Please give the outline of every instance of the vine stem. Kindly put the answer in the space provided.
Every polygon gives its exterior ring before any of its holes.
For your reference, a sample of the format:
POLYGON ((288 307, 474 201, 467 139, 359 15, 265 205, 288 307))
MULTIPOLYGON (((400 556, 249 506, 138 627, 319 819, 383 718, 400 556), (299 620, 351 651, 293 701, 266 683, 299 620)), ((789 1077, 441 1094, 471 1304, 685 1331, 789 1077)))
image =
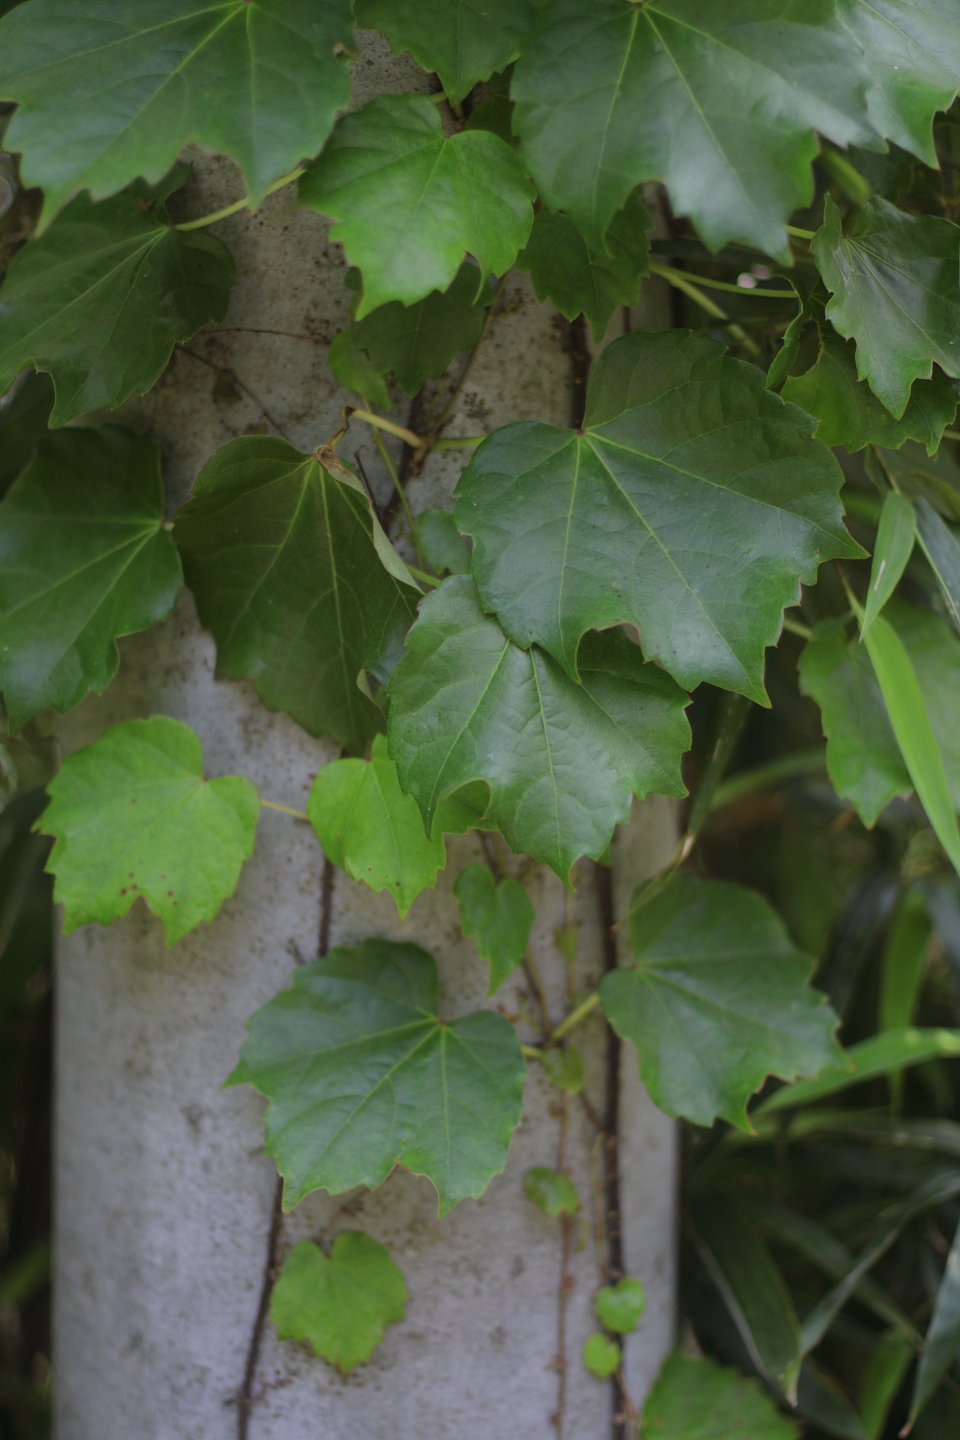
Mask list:
POLYGON ((424 448, 428 451, 436 446, 439 434, 451 413, 471 372, 480 350, 487 336, 497 306, 503 294, 508 277, 506 273, 500 280, 492 300, 485 313, 480 333, 469 355, 463 370, 437 421, 432 428, 431 433, 424 448))
POLYGON ((806 640, 810 639, 812 635, 811 628, 797 621, 785 616, 783 620, 783 629, 787 632, 798 636, 806 640))
POLYGON ((384 417, 379 416, 367 409, 347 406, 344 411, 345 418, 362 420, 369 424, 377 431, 384 431, 401 439, 412 448, 421 448, 423 444, 422 438, 410 430, 384 417))
MULTIPOLYGON (((561 1228, 561 1256, 558 1311, 556 1365, 558 1372, 558 1394, 556 1411, 553 1418, 558 1440, 563 1440, 567 1392, 567 1316, 569 1300, 574 1281, 570 1271, 570 1266, 574 1221, 572 1216, 564 1213, 560 1216, 561 1228)), ((566 1174, 567 1142, 569 1123, 569 1096, 564 1092, 560 1102, 560 1130, 556 1168, 559 1173, 566 1174)))
MULTIPOLYGON (((797 300, 794 290, 765 290, 757 288, 750 288, 698 275, 696 279, 698 285, 733 293, 750 298, 788 299, 797 300)), ((689 278, 683 273, 661 263, 652 261, 650 265, 651 274, 656 274, 671 281, 679 278, 685 281, 689 278)))
POLYGON ((306 813, 297 809, 275 802, 265 799, 261 797, 260 803, 263 807, 286 814, 303 821, 308 821, 309 817, 306 813))
POLYGON ((593 991, 584 998, 553 1030, 552 1040, 556 1041, 560 1040, 583 1021, 600 1003, 599 991, 593 991))
MULTIPOLYGON (((194 220, 180 223, 172 227, 180 231, 191 231, 205 227, 220 220, 227 218, 249 206, 250 196, 246 193, 241 199, 212 213, 194 220)), ((301 166, 277 179, 263 192, 265 198, 300 178, 305 172, 305 167, 301 166)))
POLYGON ((717 305, 696 285, 689 281, 683 273, 651 261, 650 268, 651 274, 659 275, 670 284, 690 297, 708 314, 714 318, 722 321, 732 334, 750 354, 757 356, 761 353, 755 343, 738 324, 732 321, 727 312, 717 305))
POLYGON ((816 232, 788 225, 787 224, 786 229, 788 235, 797 238, 810 241, 815 237, 816 232))

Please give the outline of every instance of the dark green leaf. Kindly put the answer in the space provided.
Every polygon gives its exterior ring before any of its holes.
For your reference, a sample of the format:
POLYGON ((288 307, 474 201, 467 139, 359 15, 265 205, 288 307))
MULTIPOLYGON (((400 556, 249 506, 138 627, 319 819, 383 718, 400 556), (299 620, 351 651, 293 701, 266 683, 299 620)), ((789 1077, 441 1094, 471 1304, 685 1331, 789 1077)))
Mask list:
POLYGON ((497 883, 488 866, 478 861, 462 871, 453 886, 453 892, 459 901, 461 930, 464 936, 475 938, 479 955, 490 961, 489 994, 493 994, 524 956, 535 914, 532 903, 520 882, 510 876, 497 883))
POLYGON ((41 436, 46 433, 54 398, 52 383, 48 375, 31 371, 23 372, 9 393, 0 400, 0 498, 32 457, 41 436))
POLYGON ((470 548, 457 529, 453 516, 449 512, 438 509, 426 509, 416 517, 416 530, 417 538, 426 561, 438 575, 451 574, 466 574, 470 573, 471 555, 470 548))
POLYGON ((55 899, 65 905, 65 931, 96 920, 105 925, 126 913, 140 896, 163 922, 168 945, 174 943, 203 920, 211 920, 235 888, 244 861, 252 854, 260 803, 253 784, 241 776, 204 779, 200 741, 188 725, 158 716, 111 727, 95 742, 69 755, 48 788, 52 799, 39 824, 44 832, 56 836, 48 867, 56 876, 55 899))
POLYGON ((385 1247, 362 1232, 350 1231, 338 1235, 328 1258, 314 1241, 307 1240, 295 1246, 285 1257, 271 1295, 270 1316, 281 1340, 307 1340, 316 1352, 346 1374, 368 1359, 383 1337, 386 1324, 403 1320, 408 1293, 405 1278, 385 1247))
POLYGON ((882 1440, 890 1409, 914 1357, 914 1345, 911 1337, 900 1328, 892 1328, 879 1337, 874 1343, 864 1368, 860 1389, 859 1405, 863 1428, 870 1440, 882 1440))
POLYGON ((811 244, 825 283, 833 294, 826 311, 837 332, 856 341, 857 371, 896 419, 906 411, 915 379, 930 379, 935 361, 949 376, 960 377, 960 228, 942 218, 904 213, 880 197, 874 197, 856 213, 844 234, 839 211, 829 195, 825 198, 824 223, 811 244))
POLYGON ((830 0, 723 0, 651 0, 640 6, 617 0, 553 0, 517 65, 511 90, 516 103, 514 125, 543 198, 552 209, 568 211, 597 248, 611 218, 638 182, 657 178, 667 183, 675 212, 688 215, 712 250, 737 239, 789 261, 785 223, 793 210, 808 203, 812 193, 810 165, 817 151, 816 129, 841 145, 873 138, 863 95, 869 79, 857 43, 838 24, 830 0))
POLYGON ((551 1083, 570 1094, 579 1094, 585 1085, 585 1070, 581 1053, 570 1045, 564 1049, 554 1049, 545 1051, 543 1060, 544 1070, 551 1083))
POLYGON ((799 1433, 796 1423, 781 1415, 773 1402, 757 1383, 732 1369, 724 1369, 708 1358, 692 1358, 676 1352, 667 1357, 646 1401, 643 1413, 643 1440, 797 1440, 799 1433))
POLYGON ((319 150, 350 93, 344 59, 353 42, 349 0, 165 0, 86 0, 72 5, 66 22, 61 0, 28 0, 0 24, 0 97, 21 103, 4 140, 7 148, 22 152, 25 183, 43 187, 51 212, 79 188, 88 188, 95 198, 103 198, 139 176, 157 182, 189 142, 231 155, 242 168, 252 205, 259 205, 270 183, 319 150))
POLYGON ((539 300, 550 300, 566 318, 572 320, 582 312, 590 323, 595 341, 600 341, 617 306, 634 306, 639 298, 641 278, 649 273, 649 242, 646 235, 653 229, 653 220, 637 194, 632 192, 623 209, 614 214, 601 247, 592 249, 572 218, 543 209, 537 214, 529 240, 517 260, 519 268, 530 273, 539 300))
POLYGON ((928 609, 895 599, 887 605, 884 617, 895 630, 917 676, 934 736, 939 747, 954 808, 960 810, 960 642, 952 626, 928 609))
POLYGON ((534 1167, 526 1172, 524 1179, 524 1190, 528 1198, 544 1213, 554 1218, 564 1215, 575 1215, 581 1206, 576 1188, 568 1174, 545 1167, 534 1167))
POLYGON ((617 1370, 621 1361, 621 1353, 619 1345, 609 1337, 597 1331, 588 1337, 582 1346, 582 1357, 584 1365, 592 1374, 601 1379, 607 1378, 617 1370))
POLYGON ((148 627, 165 618, 173 608, 182 583, 179 558, 170 535, 163 529, 163 494, 159 452, 154 441, 113 425, 100 430, 70 429, 43 438, 36 455, 0 505, 0 685, 14 730, 45 708, 71 709, 91 690, 104 691, 118 668, 117 637, 148 627))
POLYGON ((769 388, 778 390, 784 383, 797 360, 804 330, 812 315, 811 298, 796 280, 791 279, 790 283, 796 292, 799 304, 798 312, 790 321, 784 333, 782 344, 768 368, 766 382, 769 388))
POLYGON ((440 801, 477 779, 490 786, 489 814, 513 849, 549 865, 564 879, 579 855, 599 856, 608 843, 615 824, 629 816, 631 793, 683 794, 678 761, 690 741, 683 710, 689 699, 660 669, 644 663, 640 650, 619 632, 587 637, 579 654, 582 683, 576 686, 543 651, 520 649, 509 641, 492 617, 484 615, 469 577, 452 577, 424 601, 390 686, 389 749, 396 760, 402 788, 414 795, 430 826, 440 801))
POLYGON ((930 1398, 960 1351, 960 1226, 958 1226, 947 1260, 916 1375, 910 1413, 911 1425, 930 1398))
POLYGON ((336 947, 328 957, 296 969, 292 988, 281 992, 251 1018, 240 1062, 229 1083, 249 1082, 267 1097, 266 1151, 277 1158, 288 1209, 318 1186, 338 1194, 357 1185, 378 1186, 397 1162, 431 1179, 438 1192, 441 1216, 465 1196, 478 1197, 505 1164, 510 1137, 520 1118, 526 1067, 513 1026, 496 1013, 479 1009, 446 1023, 437 1014, 438 977, 434 960, 416 945, 368 939, 356 948, 336 947))
POLYGON ((916 512, 912 504, 903 496, 891 491, 884 498, 875 547, 860 639, 890 599, 900 580, 912 553, 916 529, 916 512))
POLYGON ((759 895, 734 885, 679 872, 668 884, 637 895, 630 933, 637 962, 608 973, 600 986, 602 1005, 616 1032, 637 1047, 641 1076, 659 1108, 708 1127, 718 1115, 749 1131, 746 1103, 768 1075, 814 1074, 843 1054, 832 1036, 838 1020, 819 995, 807 986, 812 963, 793 947, 779 918, 759 895))
POLYGON ((343 244, 350 261, 362 270, 363 292, 357 310, 358 320, 391 300, 410 305, 436 290, 448 289, 468 251, 477 261, 476 298, 487 275, 508 270, 528 236, 533 217, 533 191, 515 152, 498 137, 484 131, 463 131, 445 139, 436 106, 423 96, 380 96, 340 120, 323 152, 300 182, 300 200, 336 220, 330 236, 343 244))
POLYGON ((350 326, 332 341, 327 357, 331 371, 344 387, 360 397, 366 402, 387 411, 391 405, 391 398, 383 374, 374 364, 367 351, 360 347, 353 332, 354 327, 350 326))
POLYGON ((518 645, 543 645, 575 678, 577 646, 584 631, 626 621, 638 627, 646 656, 660 661, 687 689, 707 680, 764 702, 763 649, 778 638, 783 608, 799 599, 800 578, 811 582, 822 559, 860 553, 842 527, 838 493, 842 473, 827 448, 811 437, 812 420, 765 388, 760 370, 727 357, 717 341, 675 331, 627 335, 606 347, 590 375, 584 433, 529 422, 504 427, 479 445, 458 485, 455 515, 460 529, 474 537, 473 571, 483 603, 518 645))
POLYGON ((932 923, 922 894, 916 890, 906 890, 892 921, 883 953, 878 1011, 880 1029, 903 1028, 911 1025, 923 976, 924 965, 931 935, 932 923))
POLYGON ((798 1081, 783 1087, 767 1098, 752 1111, 752 1118, 783 1108, 806 1104, 829 1096, 852 1085, 933 1059, 960 1057, 960 1031, 933 1028, 925 1029, 911 1028, 902 1030, 889 1030, 851 1047, 845 1054, 846 1063, 830 1069, 814 1079, 798 1081))
POLYGON ((620 1334, 633 1333, 646 1308, 646 1293, 640 1282, 628 1276, 623 1276, 616 1284, 602 1287, 595 1296, 594 1305, 597 1316, 606 1329, 620 1334))
POLYGON ((312 734, 328 733, 357 754, 382 727, 381 711, 357 686, 358 673, 368 668, 379 680, 387 679, 415 610, 416 591, 403 582, 401 561, 388 572, 386 543, 360 485, 328 453, 322 464, 278 438, 251 436, 231 441, 209 460, 196 480, 192 499, 179 512, 174 532, 202 623, 215 634, 219 670, 229 678, 251 677, 269 709, 283 709, 312 734))
POLYGON ((840 1385, 831 1374, 808 1356, 802 1366, 798 1387, 797 1409, 799 1414, 814 1423, 818 1432, 834 1437, 838 1440, 867 1440, 860 1419, 840 1385))
POLYGON ((922 499, 917 504, 917 529, 921 546, 934 572, 955 627, 960 632, 960 548, 955 531, 949 528, 928 502, 922 499))

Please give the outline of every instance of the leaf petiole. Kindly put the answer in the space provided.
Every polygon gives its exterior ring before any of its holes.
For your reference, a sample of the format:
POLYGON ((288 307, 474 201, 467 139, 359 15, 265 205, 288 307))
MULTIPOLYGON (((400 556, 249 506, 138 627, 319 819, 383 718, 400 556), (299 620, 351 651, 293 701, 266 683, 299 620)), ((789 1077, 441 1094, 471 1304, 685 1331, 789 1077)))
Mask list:
POLYGON ((650 273, 659 276, 694 300, 708 315, 723 322, 730 332, 744 347, 749 353, 758 356, 760 352, 755 343, 738 324, 732 321, 727 313, 707 296, 681 272, 655 262, 650 261, 650 273))
MULTIPOLYGON (((173 228, 180 231, 190 231, 202 228, 238 213, 249 205, 249 195, 245 195, 237 201, 212 213, 194 220, 177 224, 173 228)), ((305 167, 301 166, 284 175, 267 187, 265 197, 294 182, 304 174, 305 167)))
POLYGON ((262 807, 267 808, 284 813, 303 821, 308 821, 310 817, 304 812, 284 805, 277 802, 270 801, 261 797, 260 802, 262 807))
MULTIPOLYGON (((695 279, 698 285, 733 293, 751 298, 787 299, 796 300, 796 293, 792 290, 766 290, 758 288, 747 288, 733 283, 715 280, 698 274, 695 279)), ((650 273, 659 275, 663 278, 673 281, 679 278, 684 280, 688 278, 685 274, 659 262, 650 261, 650 273)))
POLYGON ((344 410, 344 416, 347 421, 354 418, 364 421, 374 428, 396 436, 401 439, 413 449, 418 450, 422 448, 424 443, 423 439, 408 429, 395 423, 384 417, 377 416, 374 412, 361 408, 346 406, 344 410))
POLYGON ((588 1017, 601 1001, 599 991, 594 991, 589 994, 554 1028, 552 1037, 555 1042, 562 1038, 588 1017))

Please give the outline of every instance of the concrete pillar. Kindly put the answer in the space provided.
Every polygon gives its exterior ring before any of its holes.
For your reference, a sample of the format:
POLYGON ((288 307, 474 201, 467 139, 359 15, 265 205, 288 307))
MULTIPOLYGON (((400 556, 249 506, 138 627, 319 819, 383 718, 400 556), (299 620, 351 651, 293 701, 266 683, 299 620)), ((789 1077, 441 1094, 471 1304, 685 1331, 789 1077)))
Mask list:
MULTIPOLYGON (((112 928, 84 927, 60 945, 57 1002, 56 1440, 230 1440, 238 1434, 238 1400, 262 1286, 276 1170, 261 1152, 263 1103, 249 1088, 223 1090, 251 1013, 284 986, 295 963, 317 953, 323 854, 309 826, 266 810, 252 860, 219 917, 167 951, 160 928, 140 905, 112 928)), ((561 1262, 560 1228, 524 1199, 521 1180, 528 1166, 555 1163, 560 1130, 559 1095, 534 1068, 507 1168, 480 1201, 465 1201, 439 1223, 431 1184, 398 1171, 375 1193, 314 1194, 283 1222, 283 1242, 360 1227, 389 1247, 410 1286, 408 1311, 367 1364, 346 1379, 299 1345, 279 1342, 268 1323, 259 1355, 249 1427, 251 1440, 550 1440, 557 1403, 561 1262)), ((206 458, 229 438, 261 425, 308 450, 334 433, 344 397, 326 367, 326 343, 349 319, 342 260, 318 215, 293 209, 288 191, 273 197, 257 216, 237 215, 217 228, 237 258, 240 279, 224 330, 191 341, 150 396, 125 407, 124 422, 153 432, 163 448, 172 511, 206 458)), ((262 707, 250 685, 215 681, 213 648, 186 593, 169 623, 122 643, 122 671, 104 697, 91 697, 62 725, 65 749, 89 742, 108 724, 160 712, 190 722, 202 738, 208 774, 246 773, 268 798, 301 809, 316 769, 333 758, 333 747, 262 707)), ((626 1348, 630 1387, 640 1397, 673 1339, 675 1131, 638 1086, 634 1054, 624 1052, 621 1077, 622 1211, 626 1266, 648 1287, 649 1311, 626 1348)), ((460 399, 449 433, 469 433, 527 417, 567 423, 571 370, 563 323, 514 274, 509 312, 497 320, 460 399)), ((459 933, 451 882, 480 851, 473 836, 451 841, 449 869, 400 924, 391 901, 336 875, 331 915, 333 944, 375 935, 416 940, 436 955, 448 1014, 484 1003, 485 965, 459 933)), ((580 1103, 569 1105, 568 1157, 587 1217, 575 1230, 566 1329, 568 1377, 564 1434, 571 1440, 598 1440, 610 1434, 611 1392, 579 1363, 599 1270, 590 1225, 590 1157, 596 1133, 580 1103)), ((558 1017, 566 973, 552 933, 572 912, 580 925, 576 970, 583 985, 602 973, 603 947, 593 867, 585 862, 574 899, 546 872, 531 883, 538 916, 533 944, 558 1017)), ((636 881, 665 862, 676 826, 668 801, 646 803, 616 847, 618 904, 636 881)), ((356 95, 427 87, 423 73, 372 41, 356 69, 356 95)), ((181 204, 192 217, 212 210, 241 194, 239 175, 227 161, 197 157, 195 178, 181 204)), ((447 496, 462 462, 444 455, 409 487, 415 509, 447 496)), ((606 1040, 596 1020, 580 1037, 593 1104, 604 1104, 606 1040)), ((357 425, 354 448, 383 495, 386 476, 367 434, 357 425)), ((510 1011, 523 1006, 522 975, 495 998, 510 1011)))

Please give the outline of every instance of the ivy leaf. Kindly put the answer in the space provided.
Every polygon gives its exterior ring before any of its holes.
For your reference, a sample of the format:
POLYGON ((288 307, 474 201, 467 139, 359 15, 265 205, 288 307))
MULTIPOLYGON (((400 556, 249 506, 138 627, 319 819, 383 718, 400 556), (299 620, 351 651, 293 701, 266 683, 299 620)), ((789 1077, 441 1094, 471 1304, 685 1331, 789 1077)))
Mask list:
POLYGON ((934 366, 931 378, 914 381, 907 406, 900 419, 895 419, 866 383, 858 378, 854 343, 829 330, 821 335, 821 349, 816 363, 801 376, 788 377, 781 391, 782 398, 803 408, 820 420, 816 437, 829 446, 842 446, 852 454, 872 442, 897 450, 907 439, 922 442, 931 456, 938 447, 945 428, 953 422, 960 399, 960 385, 934 366))
POLYGON ((451 104, 459 104, 479 80, 483 82, 517 58, 521 43, 534 24, 543 0, 446 0, 438 5, 424 5, 421 0, 355 0, 356 23, 382 31, 395 52, 409 51, 424 70, 436 72, 451 104))
POLYGON ((542 197, 551 209, 568 211, 597 250, 611 217, 638 183, 655 178, 667 183, 674 211, 690 217, 710 249, 718 250, 730 240, 745 241, 791 264, 785 224, 793 210, 808 203, 812 194, 811 163, 818 150, 817 129, 840 145, 875 140, 863 96, 870 79, 858 44, 836 19, 832 0, 792 0, 776 5, 749 0, 649 0, 641 6, 618 0, 552 0, 516 66, 511 92, 515 102, 514 126, 542 197))
POLYGON ((356 948, 336 947, 328 957, 295 970, 292 989, 281 992, 251 1018, 239 1065, 227 1083, 250 1083, 267 1098, 266 1153, 275 1157, 284 1180, 284 1205, 289 1209, 318 1186, 336 1194, 358 1185, 379 1186, 396 1162, 434 1181, 442 1215, 464 1197, 478 1197, 504 1166, 511 1134, 520 1119, 525 1067, 516 1033, 509 1023, 493 1011, 476 1010, 447 1023, 437 1015, 438 978, 434 959, 416 945, 369 939, 356 948))
POLYGON ((154 441, 113 425, 100 429, 70 429, 44 437, 33 460, 0 504, 0 685, 14 730, 46 708, 71 709, 91 690, 104 691, 119 666, 116 637, 149 627, 171 613, 183 580, 174 542, 163 527, 163 493, 159 452, 154 441))
POLYGON ((594 1305, 597 1316, 606 1329, 620 1334, 633 1333, 646 1308, 646 1293, 641 1283, 630 1276, 623 1276, 615 1285, 602 1287, 595 1296, 594 1305))
POLYGON ((621 1362, 621 1353, 619 1345, 607 1335, 597 1332, 586 1338, 582 1348, 582 1357, 585 1367, 598 1378, 604 1379, 615 1373, 621 1362))
POLYGON ((374 364, 367 351, 360 347, 354 334, 354 327, 350 326, 334 338, 327 353, 327 360, 333 374, 346 389, 359 396, 370 404, 388 410, 392 402, 384 375, 374 364))
POLYGON ((204 920, 211 920, 236 887, 242 865, 252 852, 260 804, 254 785, 243 776, 204 779, 200 741, 189 725, 158 716, 113 726, 95 742, 69 755, 48 787, 52 799, 38 827, 57 838, 47 868, 56 875, 55 899, 65 905, 65 933, 93 920, 105 925, 126 913, 140 896, 164 925, 169 946, 204 920))
POLYGON ((583 313, 589 322, 595 339, 599 344, 617 306, 634 306, 639 298, 641 278, 649 273, 649 243, 647 235, 654 227, 651 215, 636 193, 631 193, 623 209, 614 214, 601 247, 592 248, 570 216, 542 210, 536 216, 528 243, 517 259, 519 269, 530 272, 539 301, 550 300, 569 321, 583 313))
POLYGON ((362 272, 363 292, 356 313, 358 320, 392 300, 409 305, 451 285, 467 252, 477 259, 476 299, 488 274, 505 274, 528 237, 533 218, 533 191, 518 156, 501 138, 484 131, 464 131, 445 138, 436 106, 423 96, 380 96, 340 120, 323 152, 300 181, 301 202, 330 216, 336 223, 330 233, 362 272))
POLYGON ((822 559, 862 553, 843 530, 838 495, 842 473, 826 446, 811 437, 812 420, 765 388, 760 370, 727 357, 719 342, 684 331, 630 334, 605 347, 590 376, 584 432, 531 423, 507 425, 480 444, 456 488, 458 529, 474 537, 473 571, 482 602, 518 645, 541 644, 575 679, 579 639, 587 630, 627 622, 638 626, 646 656, 657 659, 689 690, 706 680, 764 702, 763 648, 777 640, 783 608, 799 599, 799 580, 812 581, 822 559))
POLYGON ((617 1033, 637 1046, 641 1076, 658 1107, 708 1127, 718 1116, 749 1132, 746 1103, 768 1075, 812 1075, 843 1055, 833 1036, 838 1020, 820 995, 807 986, 812 962, 793 947, 779 918, 758 894, 730 884, 679 872, 665 887, 636 897, 630 931, 636 962, 607 974, 599 987, 604 1010, 617 1033))
POLYGON ((520 962, 525 954, 535 913, 527 893, 520 882, 510 876, 496 883, 488 865, 478 862, 465 868, 454 883, 453 892, 459 901, 461 930, 464 936, 475 938, 479 955, 491 962, 488 995, 492 995, 520 962))
POLYGON ((427 509, 416 516, 416 535, 426 561, 438 575, 451 574, 466 574, 470 572, 471 554, 470 548, 457 529, 453 516, 449 512, 438 509, 427 509))
POLYGON ((960 85, 960 37, 953 0, 838 0, 839 15, 860 44, 875 82, 867 96, 868 112, 877 132, 937 168, 938 162, 931 132, 934 114, 949 107, 960 85))
POLYGON ((345 59, 353 44, 350 0, 211 0, 83 0, 65 17, 61 0, 28 0, 0 22, 0 97, 20 104, 5 137, 6 147, 22 153, 25 184, 42 187, 53 212, 76 190, 87 187, 96 200, 109 195, 139 176, 158 181, 189 142, 233 156, 243 172, 252 207, 258 206, 271 182, 319 150, 350 94, 345 59))
POLYGON ((32 459, 41 436, 46 433, 54 399, 52 384, 48 375, 31 371, 22 372, 10 392, 0 399, 0 498, 4 495, 12 482, 32 459))
POLYGON ((905 414, 914 380, 931 378, 934 361, 953 378, 960 377, 960 228, 942 218, 904 213, 877 195, 859 209, 844 234, 837 205, 826 195, 823 224, 811 244, 824 281, 833 294, 825 312, 839 334, 856 340, 857 371, 896 419, 905 414))
POLYGON ((281 1340, 309 1341, 315 1352, 346 1374, 368 1359, 384 1336, 385 1325, 403 1320, 408 1293, 403 1274, 385 1247, 360 1231, 347 1231, 337 1236, 328 1258, 314 1241, 303 1241, 287 1253, 271 1295, 270 1316, 281 1340))
POLYGON ((525 652, 510 642, 493 618, 483 613, 469 577, 452 577, 424 601, 390 685, 389 742, 403 789, 413 795, 430 826, 440 802, 471 782, 485 781, 491 790, 488 814, 515 852, 526 852, 565 879, 579 855, 601 855, 617 822, 628 818, 631 793, 684 794, 678 762, 690 741, 683 710, 689 699, 659 668, 645 663, 639 650, 619 631, 586 638, 579 654, 582 684, 574 684, 551 658, 535 647, 525 652))
POLYGON ((643 1414, 644 1434, 659 1440, 798 1440, 799 1430, 795 1422, 780 1414, 774 1402, 755 1380, 747 1378, 736 1370, 722 1368, 708 1357, 693 1359, 675 1351, 665 1361, 646 1401, 643 1414))
POLYGON ((532 1167, 524 1176, 524 1191, 528 1198, 544 1213, 554 1219, 562 1215, 575 1215, 581 1207, 576 1188, 568 1174, 545 1167, 532 1167))
POLYGON ((222 242, 204 232, 182 232, 170 226, 163 204, 141 185, 94 206, 86 194, 78 195, 39 238, 32 239, 14 258, 0 294, 0 393, 6 390, 29 363, 53 376, 56 397, 50 423, 58 427, 93 409, 119 406, 131 393, 148 391, 165 368, 176 343, 189 339, 203 323, 222 321, 235 279, 234 261, 222 242))
POLYGON ((388 571, 389 548, 358 482, 326 451, 323 463, 274 437, 250 436, 229 442, 207 462, 197 479, 192 498, 178 513, 174 533, 202 622, 216 637, 218 669, 230 679, 252 678, 266 707, 285 710, 311 734, 330 733, 348 749, 359 753, 382 727, 381 711, 357 686, 357 676, 365 669, 386 681, 415 610, 416 591, 404 581, 400 560, 388 571))

